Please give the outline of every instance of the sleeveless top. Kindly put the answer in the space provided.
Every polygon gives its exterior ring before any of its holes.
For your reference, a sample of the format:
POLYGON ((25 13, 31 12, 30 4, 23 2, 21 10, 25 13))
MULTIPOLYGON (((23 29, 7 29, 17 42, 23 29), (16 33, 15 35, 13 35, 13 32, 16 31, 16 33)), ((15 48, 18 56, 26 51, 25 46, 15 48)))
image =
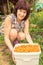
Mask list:
MULTIPOLYGON (((23 22, 22 20, 20 24, 17 22, 16 17, 14 14, 10 14, 6 17, 10 17, 11 21, 11 28, 15 28, 18 32, 22 30, 24 27, 24 23, 25 23, 24 19, 23 22)), ((4 34, 4 26, 5 22, 3 22, 1 27, 0 28, 0 33, 3 34, 4 34)))
POLYGON ((14 14, 10 14, 9 16, 11 20, 12 26, 11 24, 11 28, 15 28, 18 32, 21 31, 24 27, 24 25, 25 21, 23 19, 23 22, 22 20, 20 24, 17 22, 16 17, 14 14))

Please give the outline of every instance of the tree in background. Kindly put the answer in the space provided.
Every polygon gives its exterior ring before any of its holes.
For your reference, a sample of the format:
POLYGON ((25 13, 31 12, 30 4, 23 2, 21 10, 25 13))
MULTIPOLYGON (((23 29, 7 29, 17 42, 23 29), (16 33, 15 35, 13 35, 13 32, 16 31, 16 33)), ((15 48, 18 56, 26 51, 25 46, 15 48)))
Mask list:
MULTIPOLYGON (((0 10, 3 14, 7 14, 12 12, 13 8, 13 6, 14 4, 15 6, 18 0, 0 0, 0 10), (13 5, 12 5, 12 4, 13 4, 13 5)), ((33 7, 34 6, 34 2, 38 0, 25 0, 28 1, 30 3, 30 7, 33 7)), ((23 0, 19 0, 21 1, 23 0)))

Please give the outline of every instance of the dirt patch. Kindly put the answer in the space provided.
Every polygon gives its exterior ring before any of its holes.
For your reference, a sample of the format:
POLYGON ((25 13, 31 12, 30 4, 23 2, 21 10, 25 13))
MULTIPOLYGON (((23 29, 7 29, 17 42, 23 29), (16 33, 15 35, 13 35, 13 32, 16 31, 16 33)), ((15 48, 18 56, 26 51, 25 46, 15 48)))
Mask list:
POLYGON ((0 45, 0 65, 14 65, 10 63, 11 59, 11 55, 8 49, 5 45, 0 45))

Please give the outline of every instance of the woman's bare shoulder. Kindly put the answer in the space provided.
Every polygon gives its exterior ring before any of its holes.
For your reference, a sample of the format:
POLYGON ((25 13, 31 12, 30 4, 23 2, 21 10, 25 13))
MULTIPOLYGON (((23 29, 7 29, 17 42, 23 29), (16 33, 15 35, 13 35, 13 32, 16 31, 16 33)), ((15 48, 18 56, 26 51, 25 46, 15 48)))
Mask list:
POLYGON ((29 19, 26 19, 25 23, 26 24, 24 25, 29 24, 29 19))
POLYGON ((8 14, 7 16, 4 21, 4 22, 9 24, 10 21, 11 24, 11 19, 8 14))
POLYGON ((10 20, 11 22, 15 19, 15 15, 12 13, 8 15, 5 20, 10 20))

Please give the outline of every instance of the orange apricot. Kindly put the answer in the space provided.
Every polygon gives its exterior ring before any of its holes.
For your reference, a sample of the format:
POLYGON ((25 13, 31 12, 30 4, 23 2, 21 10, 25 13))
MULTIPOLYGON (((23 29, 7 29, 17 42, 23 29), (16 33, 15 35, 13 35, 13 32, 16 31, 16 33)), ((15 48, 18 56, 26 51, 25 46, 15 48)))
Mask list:
POLYGON ((17 52, 39 52, 40 50, 38 45, 20 45, 22 46, 15 47, 14 51, 17 52))

